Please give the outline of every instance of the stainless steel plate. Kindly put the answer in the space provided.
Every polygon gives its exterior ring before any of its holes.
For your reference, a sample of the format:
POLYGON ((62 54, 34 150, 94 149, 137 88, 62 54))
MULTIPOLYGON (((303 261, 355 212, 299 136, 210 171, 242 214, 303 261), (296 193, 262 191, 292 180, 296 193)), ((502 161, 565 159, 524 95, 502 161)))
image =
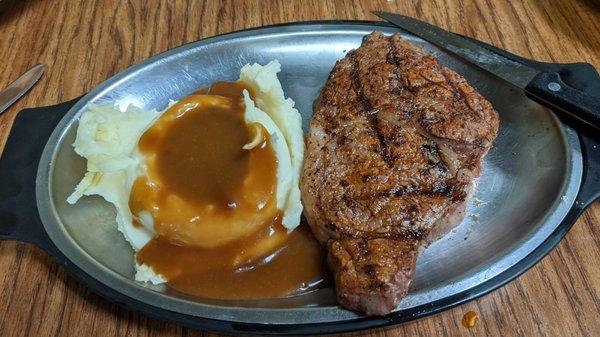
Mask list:
POLYGON ((177 100, 197 89, 219 80, 235 80, 243 64, 278 59, 282 65, 280 76, 286 95, 294 99, 307 127, 312 113, 312 105, 335 62, 360 43, 363 36, 377 29, 389 34, 400 31, 403 36, 435 54, 446 65, 464 75, 496 108, 501 118, 500 131, 494 147, 488 155, 475 197, 484 202, 469 206, 469 214, 458 228, 428 248, 419 259, 411 290, 398 309, 402 311, 450 298, 454 295, 468 291, 506 271, 536 249, 557 227, 572 206, 582 178, 582 160, 579 141, 575 132, 565 127, 546 109, 527 99, 519 90, 464 63, 426 42, 392 27, 370 23, 320 23, 269 27, 234 33, 207 39, 171 50, 130 68, 104 82, 76 103, 58 125, 46 146, 39 165, 36 192, 40 216, 51 240, 69 260, 96 280, 119 292, 148 305, 193 316, 236 322, 284 324, 335 322, 356 319, 358 315, 337 306, 333 290, 326 289, 293 298, 258 301, 217 301, 191 297, 160 287, 153 287, 133 281, 133 251, 117 231, 112 207, 99 198, 86 197, 73 206, 64 202, 84 173, 85 163, 72 149, 78 118, 87 104, 114 101, 122 105, 135 104, 144 108, 164 108, 170 99, 177 100))

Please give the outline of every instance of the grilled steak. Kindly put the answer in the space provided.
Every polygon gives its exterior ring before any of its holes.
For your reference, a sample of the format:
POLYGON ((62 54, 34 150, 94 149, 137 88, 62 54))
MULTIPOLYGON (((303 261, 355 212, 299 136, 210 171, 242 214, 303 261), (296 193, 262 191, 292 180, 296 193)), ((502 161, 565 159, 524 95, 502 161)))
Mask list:
POLYGON ((441 65, 435 57, 427 54, 397 35, 387 37, 377 31, 363 38, 363 43, 335 65, 315 105, 309 133, 301 186, 305 215, 316 237, 328 250, 328 264, 335 278, 338 300, 343 306, 371 315, 383 315, 393 311, 407 292, 419 253, 431 242, 441 237, 462 220, 468 200, 481 169, 482 159, 490 148, 498 130, 498 117, 491 104, 471 87, 463 77, 441 65))

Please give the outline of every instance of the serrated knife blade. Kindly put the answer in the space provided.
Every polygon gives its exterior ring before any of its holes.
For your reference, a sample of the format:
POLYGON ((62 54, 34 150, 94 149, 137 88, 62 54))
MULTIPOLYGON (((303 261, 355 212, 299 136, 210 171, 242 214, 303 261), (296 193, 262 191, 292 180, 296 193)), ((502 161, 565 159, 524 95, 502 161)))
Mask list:
POLYGON ((424 22, 405 16, 396 14, 381 12, 374 12, 374 14, 425 40, 430 42, 483 69, 519 87, 524 89, 540 71, 504 57, 461 37, 460 36, 424 22))
POLYGON ((19 78, 7 86, 4 90, 0 91, 0 115, 28 91, 31 89, 36 82, 40 79, 44 72, 46 66, 39 64, 33 67, 20 76, 19 78))

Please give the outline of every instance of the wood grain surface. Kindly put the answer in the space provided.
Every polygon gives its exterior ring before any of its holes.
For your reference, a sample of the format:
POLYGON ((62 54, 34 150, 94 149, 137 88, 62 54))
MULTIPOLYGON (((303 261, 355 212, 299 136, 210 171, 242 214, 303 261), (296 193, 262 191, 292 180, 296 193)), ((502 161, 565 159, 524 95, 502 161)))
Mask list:
MULTIPOLYGON (((182 44, 217 34, 264 25, 304 20, 345 19, 376 20, 370 10, 392 11, 416 17, 447 29, 485 41, 526 57, 553 62, 587 61, 600 70, 600 4, 594 0, 520 1, 469 0, 435 1, 232 1, 158 1, 136 0, 126 1, 0 0, 0 88, 5 86, 37 62, 48 65, 46 74, 32 91, 0 117, 0 144, 4 143, 16 113, 24 108, 50 105, 80 96, 110 76, 146 58, 182 44)), ((394 327, 355 333, 362 336, 600 336, 600 203, 595 203, 579 220, 558 247, 540 263, 513 282, 481 298, 442 313, 394 327), (468 330, 460 324, 463 314, 470 310, 477 312, 480 320, 468 330)), ((69 277, 66 272, 40 250, 28 244, 13 242, 0 242, 0 336, 216 336, 141 316, 103 300, 69 277)))

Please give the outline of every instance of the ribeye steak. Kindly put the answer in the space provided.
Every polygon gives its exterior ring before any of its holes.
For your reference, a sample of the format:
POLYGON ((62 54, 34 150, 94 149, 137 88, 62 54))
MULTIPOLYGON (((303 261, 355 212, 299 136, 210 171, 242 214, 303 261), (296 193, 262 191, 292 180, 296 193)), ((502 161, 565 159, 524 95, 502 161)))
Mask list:
POLYGON ((316 237, 328 250, 328 264, 335 278, 338 300, 343 306, 370 315, 384 315, 394 310, 407 292, 419 253, 431 242, 438 239, 462 221, 467 203, 479 175, 483 158, 496 138, 499 123, 497 114, 489 102, 471 87, 462 76, 443 66, 435 57, 424 52, 396 34, 388 36, 375 32, 364 38, 361 46, 336 63, 315 105, 309 133, 301 186, 306 217, 316 237))

